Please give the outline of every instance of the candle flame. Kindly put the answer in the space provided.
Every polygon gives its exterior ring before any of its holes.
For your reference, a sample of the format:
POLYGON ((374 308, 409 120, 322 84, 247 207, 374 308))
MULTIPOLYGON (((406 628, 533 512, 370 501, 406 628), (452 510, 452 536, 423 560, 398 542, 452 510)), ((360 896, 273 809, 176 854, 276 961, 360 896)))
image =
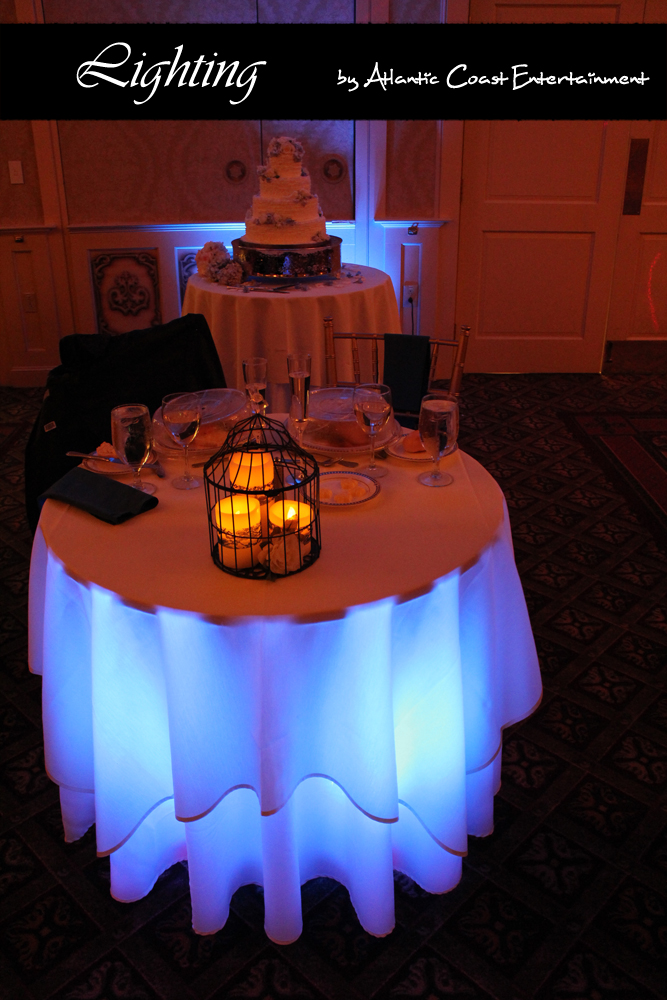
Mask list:
POLYGON ((297 511, 295 510, 297 509, 292 506, 290 506, 287 512, 287 518, 292 518, 296 517, 297 511))

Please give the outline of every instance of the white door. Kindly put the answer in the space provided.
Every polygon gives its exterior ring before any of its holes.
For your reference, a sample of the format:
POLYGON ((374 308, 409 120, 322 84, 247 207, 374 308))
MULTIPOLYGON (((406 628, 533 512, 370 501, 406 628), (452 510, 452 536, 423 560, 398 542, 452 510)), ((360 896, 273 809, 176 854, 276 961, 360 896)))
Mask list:
MULTIPOLYGON (((626 178, 631 123, 586 121, 465 122, 461 213, 456 306, 457 322, 472 326, 467 371, 599 371, 603 355, 626 178)), ((518 4, 513 0, 471 0, 470 22, 642 22, 645 12, 644 0, 585 0, 575 5, 557 0, 535 0, 518 4)))
POLYGON ((625 208, 626 213, 621 216, 607 335, 609 341, 632 339, 667 340, 667 122, 633 122, 630 126, 636 152, 640 154, 640 171, 641 167, 641 141, 648 145, 643 186, 640 176, 635 178, 636 191, 629 190, 625 208))

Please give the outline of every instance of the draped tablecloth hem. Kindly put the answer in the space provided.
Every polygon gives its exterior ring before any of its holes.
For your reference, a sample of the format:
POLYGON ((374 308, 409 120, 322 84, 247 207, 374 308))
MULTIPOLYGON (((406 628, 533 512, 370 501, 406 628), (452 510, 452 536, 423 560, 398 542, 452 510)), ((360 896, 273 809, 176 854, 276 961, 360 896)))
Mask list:
POLYGON ((499 743, 496 750, 486 762, 478 766, 466 770, 466 774, 473 774, 481 771, 491 765, 502 749, 502 745, 503 739, 502 734, 504 730, 530 717, 539 707, 543 698, 543 690, 537 700, 531 708, 501 725, 500 730, 499 743))
POLYGON ((94 794, 95 790, 93 789, 79 787, 56 778, 50 773, 47 767, 45 767, 45 771, 50 780, 60 788, 64 788, 71 791, 90 794, 94 794))
POLYGON ((154 803, 143 815, 128 834, 119 842, 114 846, 108 849, 97 851, 97 857, 103 857, 108 856, 119 850, 137 831, 154 810, 158 808, 163 802, 173 800, 174 796, 166 796, 154 803))
MULTIPOLYGON (((355 808, 370 819, 376 822, 390 824, 398 822, 399 816, 387 817, 380 817, 366 810, 353 798, 342 784, 334 778, 327 774, 318 772, 312 772, 302 776, 284 801, 274 809, 266 810, 260 810, 260 815, 264 817, 272 816, 280 812, 291 800, 299 786, 308 779, 316 777, 330 781, 338 787, 344 793, 355 808)), ((251 784, 240 783, 229 788, 209 807, 197 815, 184 817, 176 814, 176 819, 180 822, 187 823, 196 821, 206 816, 230 794, 237 789, 246 788, 254 791, 259 800, 260 796, 255 786, 251 784)))
POLYGON ((433 833, 426 825, 418 814, 408 803, 399 798, 399 804, 410 811, 412 815, 416 818, 430 838, 442 849, 448 853, 458 857, 463 857, 468 855, 467 847, 465 850, 458 850, 448 846, 434 835, 433 833))

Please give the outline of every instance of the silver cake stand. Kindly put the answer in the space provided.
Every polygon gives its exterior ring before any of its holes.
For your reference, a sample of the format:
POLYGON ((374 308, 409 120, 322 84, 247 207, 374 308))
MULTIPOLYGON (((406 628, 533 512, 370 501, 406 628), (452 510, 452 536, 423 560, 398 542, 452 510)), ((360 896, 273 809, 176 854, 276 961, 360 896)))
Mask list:
POLYGON ((338 274, 341 268, 341 237, 330 236, 326 242, 294 245, 268 245, 249 242, 239 238, 232 241, 233 259, 242 265, 246 277, 278 279, 304 279, 338 274))

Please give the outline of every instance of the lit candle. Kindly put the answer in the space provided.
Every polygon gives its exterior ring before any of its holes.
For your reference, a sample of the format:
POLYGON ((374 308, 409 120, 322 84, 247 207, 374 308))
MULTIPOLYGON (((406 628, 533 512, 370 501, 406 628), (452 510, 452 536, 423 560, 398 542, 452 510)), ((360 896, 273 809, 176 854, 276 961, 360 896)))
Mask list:
POLYGON ((231 484, 236 488, 243 489, 258 490, 271 487, 275 474, 273 461, 270 452, 236 452, 231 455, 229 467, 229 475, 231 484))
POLYGON ((283 575, 296 571, 301 568, 303 561, 311 552, 311 534, 312 510, 309 504, 290 500, 274 502, 268 509, 268 516, 273 531, 268 549, 263 552, 262 559, 269 559, 272 572, 283 575))
POLYGON ((242 496, 234 496, 220 500, 214 509, 214 521, 221 533, 218 550, 224 565, 233 569, 248 568, 256 562, 259 556, 260 532, 254 530, 260 525, 261 513, 259 500, 252 497, 242 496))
POLYGON ((312 510, 309 504, 288 500, 283 500, 270 505, 268 513, 269 519, 274 526, 287 531, 293 531, 300 530, 309 526, 312 520, 312 510))

